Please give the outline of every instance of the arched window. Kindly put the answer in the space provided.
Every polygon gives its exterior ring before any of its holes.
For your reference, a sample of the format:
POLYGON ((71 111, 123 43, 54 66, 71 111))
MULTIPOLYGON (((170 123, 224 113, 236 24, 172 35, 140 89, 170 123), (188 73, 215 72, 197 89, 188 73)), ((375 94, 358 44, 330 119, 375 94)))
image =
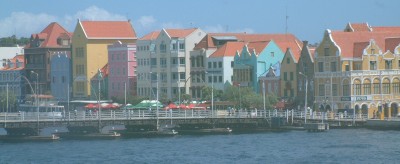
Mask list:
POLYGON ((357 79, 357 80, 354 81, 354 95, 361 95, 361 81, 357 79))
POLYGON ((392 92, 393 94, 397 94, 397 96, 400 92, 400 80, 397 78, 395 78, 392 83, 392 92))
POLYGON ((386 79, 383 79, 382 86, 383 94, 390 94, 390 80, 388 78, 384 78, 386 79))
POLYGON ((350 87, 350 85, 349 80, 345 79, 347 80, 343 80, 342 87, 343 85, 342 92, 343 96, 350 96, 350 90, 351 92, 350 87))
POLYGON ((364 95, 370 95, 371 93, 371 81, 369 79, 365 79, 363 83, 363 91, 364 95))
POLYGON ((373 88, 374 94, 380 94, 380 80, 376 78, 376 79, 373 80, 373 88))

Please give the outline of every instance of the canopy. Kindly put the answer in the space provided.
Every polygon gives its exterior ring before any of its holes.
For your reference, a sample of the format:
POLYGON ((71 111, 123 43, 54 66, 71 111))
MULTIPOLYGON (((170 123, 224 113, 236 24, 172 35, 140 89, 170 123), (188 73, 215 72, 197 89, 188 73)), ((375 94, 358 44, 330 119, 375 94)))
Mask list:
POLYGON ((90 109, 94 109, 98 108, 98 104, 90 104, 92 103, 88 104, 84 107, 90 109))
POLYGON ((136 105, 129 108, 128 106, 127 109, 142 109, 157 108, 157 106, 160 108, 164 107, 163 106, 159 101, 153 100, 143 100, 143 101, 137 104, 136 105))

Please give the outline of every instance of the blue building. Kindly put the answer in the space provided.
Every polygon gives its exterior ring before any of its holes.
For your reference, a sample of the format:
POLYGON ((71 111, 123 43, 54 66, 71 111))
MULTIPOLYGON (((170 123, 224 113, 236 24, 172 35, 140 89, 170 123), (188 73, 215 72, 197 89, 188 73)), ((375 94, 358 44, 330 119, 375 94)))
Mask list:
POLYGON ((8 89, 9 105, 8 111, 17 111, 16 105, 25 101, 25 96, 27 92, 27 89, 33 89, 32 79, 28 79, 25 75, 24 63, 24 55, 17 55, 11 59, 6 59, 3 66, 0 70, 0 108, 3 113, 6 107, 6 95, 8 89), (30 87, 30 88, 25 88, 27 81, 30 87), (12 97, 15 97, 15 101, 12 103, 12 97))
POLYGON ((72 97, 71 96, 70 92, 71 93, 69 88, 73 88, 71 86, 71 60, 69 52, 55 52, 51 57, 51 67, 50 71, 51 83, 51 93, 55 101, 68 101, 68 96, 72 97))

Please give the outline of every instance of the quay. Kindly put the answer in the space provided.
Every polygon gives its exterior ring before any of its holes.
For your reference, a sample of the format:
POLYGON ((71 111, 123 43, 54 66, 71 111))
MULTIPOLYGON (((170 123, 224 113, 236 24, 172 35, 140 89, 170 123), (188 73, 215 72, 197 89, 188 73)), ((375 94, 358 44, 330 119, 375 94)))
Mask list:
MULTIPOLYGON (((367 121, 366 117, 351 117, 343 118, 338 115, 331 115, 320 113, 309 114, 305 115, 302 112, 270 110, 239 111, 235 113, 229 113, 225 111, 216 111, 213 113, 207 110, 190 110, 168 111, 162 110, 158 111, 144 110, 110 110, 103 111, 100 117, 96 112, 95 114, 84 111, 72 112, 66 112, 60 117, 52 117, 52 115, 47 115, 47 117, 36 117, 35 112, 31 113, 16 113, 0 114, 0 128, 4 128, 8 136, 39 136, 42 129, 50 127, 66 127, 70 135, 77 135, 100 134, 107 127, 123 126, 123 129, 111 129, 122 134, 132 134, 145 132, 150 134, 166 127, 172 128, 176 131, 189 132, 213 132, 218 133, 231 132, 249 132, 262 131, 274 129, 292 129, 305 126, 317 126, 311 124, 317 124, 320 130, 318 123, 325 122, 325 129, 329 128, 329 125, 338 126, 347 126, 352 125, 362 127, 367 121), (307 122, 303 121, 305 116, 307 122)), ((158 132, 154 134, 164 134, 158 132)))

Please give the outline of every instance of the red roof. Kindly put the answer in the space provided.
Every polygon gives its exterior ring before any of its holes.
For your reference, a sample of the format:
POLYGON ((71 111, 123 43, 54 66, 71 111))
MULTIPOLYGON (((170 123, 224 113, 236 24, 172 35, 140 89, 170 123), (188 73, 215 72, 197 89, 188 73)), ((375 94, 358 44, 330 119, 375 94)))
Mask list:
POLYGON ((394 53, 395 53, 394 51, 396 47, 400 45, 400 37, 398 38, 386 38, 385 41, 385 51, 390 51, 394 53))
POLYGON ((364 50, 369 44, 369 42, 356 42, 358 43, 354 43, 353 56, 353 58, 361 58, 362 55, 364 50))
MULTIPOLYGON (((31 35, 31 39, 38 39, 43 40, 43 43, 38 47, 62 47, 61 45, 57 44, 57 40, 59 37, 66 38, 71 38, 72 34, 63 28, 62 26, 55 22, 52 22, 44 29, 39 33, 37 34, 33 34, 31 35)), ((30 48, 30 45, 29 45, 25 48, 30 48)))
POLYGON ((265 48, 268 45, 269 41, 260 41, 258 42, 251 42, 247 44, 248 47, 250 52, 254 51, 253 50, 255 51, 257 55, 261 53, 265 48))
POLYGON ((382 50, 385 48, 385 39, 389 37, 400 37, 400 29, 399 31, 387 32, 349 32, 335 31, 331 32, 333 40, 334 40, 336 44, 340 47, 341 51, 341 56, 343 57, 347 57, 351 58, 355 55, 353 55, 354 51, 354 47, 355 43, 362 42, 369 42, 372 38, 382 50))
POLYGON ((146 35, 139 39, 142 40, 153 40, 157 38, 160 32, 161 31, 154 31, 146 35))
POLYGON ((203 48, 206 49, 212 48, 216 48, 216 46, 213 41, 212 37, 217 36, 232 36, 237 38, 237 41, 248 42, 253 42, 268 41, 272 40, 280 47, 283 52, 285 52, 287 48, 290 48, 294 56, 295 56, 297 60, 300 56, 302 45, 303 43, 292 34, 256 34, 236 33, 209 33, 195 46, 194 50, 198 50, 203 48))
POLYGON ((165 29, 165 30, 171 38, 183 38, 189 35, 195 31, 196 30, 198 29, 196 28, 193 28, 189 29, 165 29))
POLYGON ((130 22, 131 21, 80 21, 81 26, 85 33, 87 38, 127 38, 132 39, 136 38, 136 34, 130 22))
POLYGON ((370 26, 369 27, 368 23, 349 23, 346 29, 350 28, 352 30, 349 32, 365 31, 370 31, 372 30, 370 26))
POLYGON ((230 56, 235 56, 236 52, 238 51, 240 52, 245 44, 244 42, 228 42, 221 47, 217 49, 214 53, 209 56, 211 58, 223 57, 230 56))
POLYGON ((6 66, 0 69, 1 70, 20 70, 24 69, 25 65, 24 59, 24 55, 22 54, 18 55, 17 54, 14 58, 10 59, 9 59, 12 64, 13 62, 14 66, 11 68, 9 67, 8 62, 6 64, 8 65, 4 65, 6 66), (20 64, 21 62, 21 67, 18 67, 18 69, 16 63, 17 59, 20 64))

